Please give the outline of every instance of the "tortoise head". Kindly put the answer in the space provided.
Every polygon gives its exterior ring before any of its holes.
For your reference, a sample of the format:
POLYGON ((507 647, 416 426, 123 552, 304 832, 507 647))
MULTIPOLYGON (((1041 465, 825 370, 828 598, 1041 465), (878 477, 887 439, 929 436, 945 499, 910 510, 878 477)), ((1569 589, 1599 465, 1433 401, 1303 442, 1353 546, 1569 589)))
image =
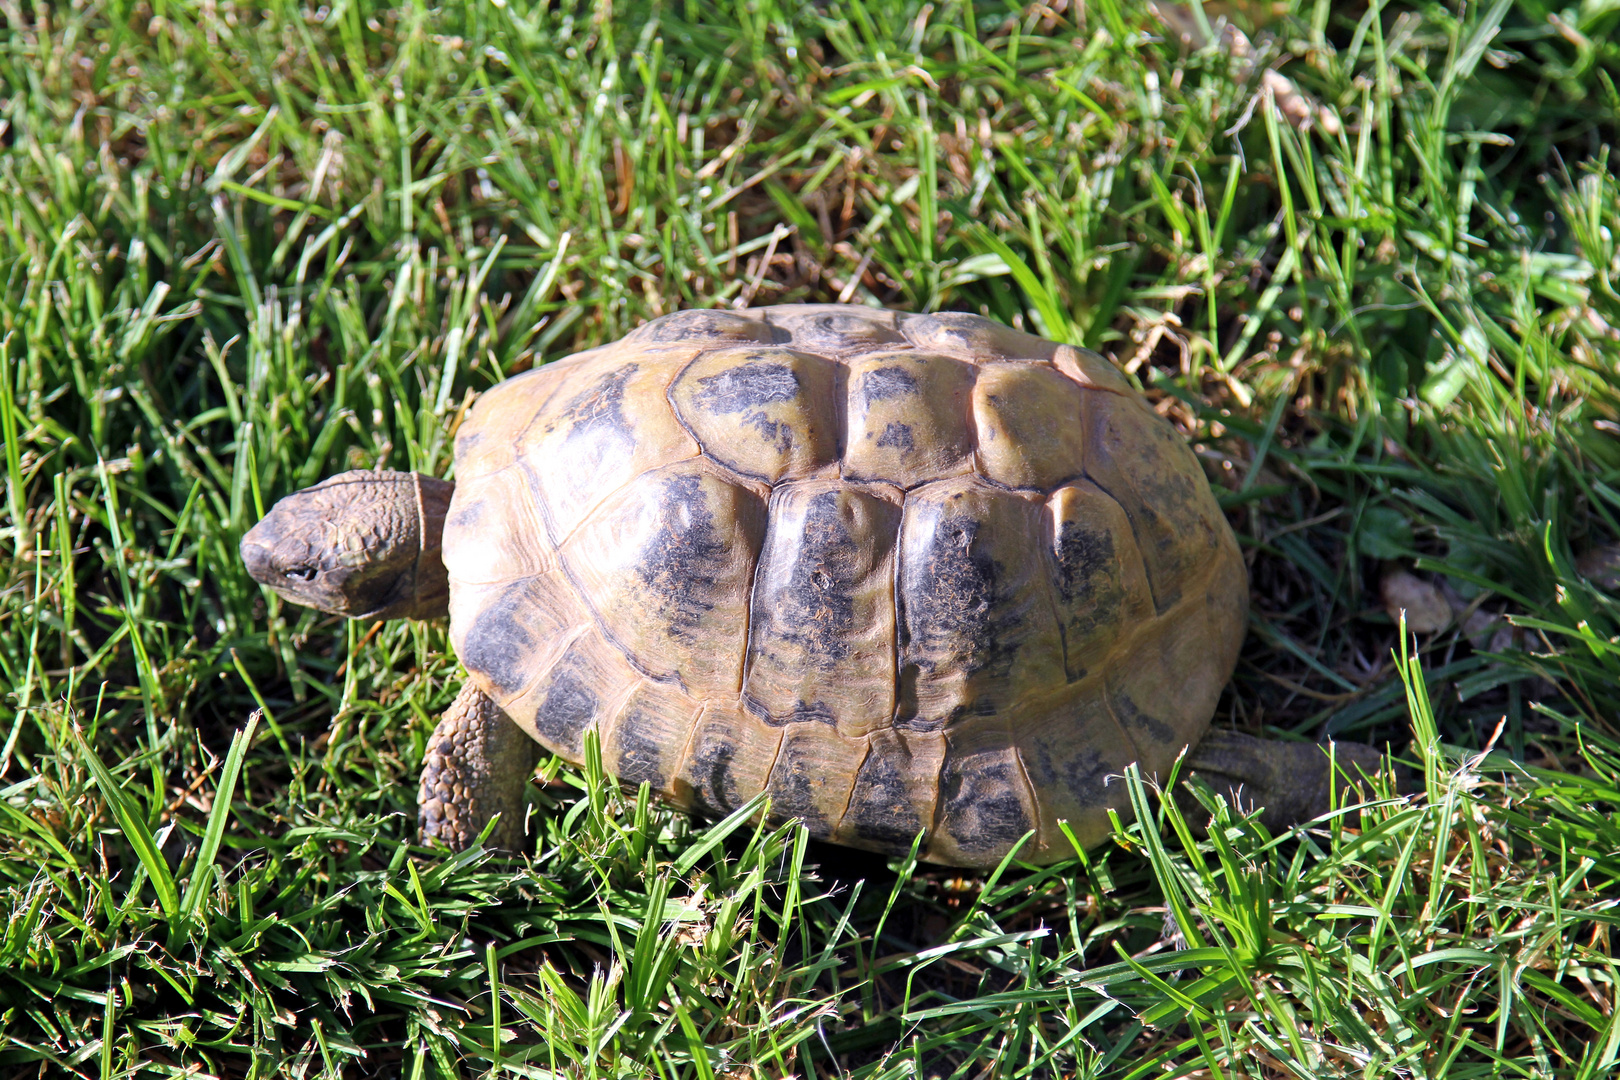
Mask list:
POLYGON ((435 618, 448 614, 448 579, 440 552, 444 520, 454 488, 453 483, 416 473, 359 470, 346 472, 281 499, 242 539, 239 552, 251 576, 290 602, 353 618, 435 618))

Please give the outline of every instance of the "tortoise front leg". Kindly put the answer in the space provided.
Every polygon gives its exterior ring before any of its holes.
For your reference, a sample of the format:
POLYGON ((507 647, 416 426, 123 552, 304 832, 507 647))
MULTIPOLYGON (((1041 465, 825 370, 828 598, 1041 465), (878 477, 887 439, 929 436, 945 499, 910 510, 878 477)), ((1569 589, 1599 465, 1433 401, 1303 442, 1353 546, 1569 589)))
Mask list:
POLYGON ((439 840, 458 852, 472 845, 493 816, 500 813, 500 820, 489 841, 493 846, 513 852, 522 849, 524 839, 525 787, 537 763, 541 749, 530 736, 504 714, 494 701, 469 682, 442 716, 431 737, 424 760, 419 792, 419 827, 423 843, 439 840))

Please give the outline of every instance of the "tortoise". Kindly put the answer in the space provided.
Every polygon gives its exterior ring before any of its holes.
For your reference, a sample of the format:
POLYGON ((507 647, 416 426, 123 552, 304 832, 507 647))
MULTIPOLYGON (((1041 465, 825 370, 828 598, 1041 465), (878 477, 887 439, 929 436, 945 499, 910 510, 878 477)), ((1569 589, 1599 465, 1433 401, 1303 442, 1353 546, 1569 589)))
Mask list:
MULTIPOLYGON (((1321 813, 1329 805, 1329 757, 1314 743, 1277 743, 1208 727, 1244 636, 1249 588, 1242 554, 1190 447, 1105 358, 965 313, 910 314, 852 305, 786 305, 747 310, 684 310, 652 320, 618 341, 515 375, 482 394, 455 434, 454 482, 403 472, 349 471, 280 500, 240 543, 249 573, 289 601, 360 619, 450 617, 450 640, 468 678, 429 740, 418 802, 423 839, 470 846, 498 813, 492 844, 516 849, 524 842, 524 791, 543 748, 577 763, 592 729, 616 778, 700 815, 723 815, 765 790, 773 818, 800 820, 815 837, 884 853, 906 853, 920 832, 922 858, 965 867, 993 866, 1011 850, 1037 864, 1067 856, 1102 839, 1129 804, 1119 774, 1134 761, 1147 778, 1167 777, 1182 751, 1210 783, 1284 823, 1321 813)), ((1337 760, 1374 768, 1371 747, 1341 746, 1337 760)))

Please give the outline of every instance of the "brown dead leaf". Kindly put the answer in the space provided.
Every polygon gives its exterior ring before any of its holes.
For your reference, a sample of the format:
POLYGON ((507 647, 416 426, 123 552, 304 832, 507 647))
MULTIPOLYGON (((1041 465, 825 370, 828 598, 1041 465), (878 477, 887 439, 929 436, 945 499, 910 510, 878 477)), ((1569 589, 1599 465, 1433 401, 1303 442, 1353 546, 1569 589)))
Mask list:
POLYGON ((1391 568, 1384 573, 1380 583, 1380 593, 1386 609, 1391 619, 1398 623, 1404 610, 1408 632, 1420 634, 1435 633, 1445 628, 1452 621, 1452 611, 1440 589, 1404 570, 1391 568))

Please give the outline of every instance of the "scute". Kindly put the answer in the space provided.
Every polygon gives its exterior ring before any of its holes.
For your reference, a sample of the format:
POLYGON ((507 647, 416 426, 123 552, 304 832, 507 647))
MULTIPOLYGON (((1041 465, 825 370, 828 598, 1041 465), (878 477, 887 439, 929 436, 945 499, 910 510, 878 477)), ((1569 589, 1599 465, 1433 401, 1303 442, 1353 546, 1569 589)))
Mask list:
POLYGON ((456 491, 445 525, 443 553, 451 578, 451 641, 475 685, 548 749, 577 761, 594 729, 610 772, 702 815, 723 816, 765 791, 775 820, 800 819, 816 837, 900 855, 923 833, 922 857, 969 866, 992 866, 1028 832, 1020 858, 1047 863, 1097 841, 1129 804, 1119 774, 1135 761, 1145 777, 1166 777, 1181 749, 1200 738, 1234 664, 1246 617, 1246 567, 1192 452, 1106 359, 965 313, 910 315, 856 306, 806 305, 741 311, 683 311, 652 321, 621 340, 508 380, 483 395, 456 432, 456 491))
POLYGON ((939 777, 945 749, 945 738, 937 733, 915 733, 891 730, 874 732, 867 740, 868 752, 857 773, 847 808, 833 837, 840 842, 894 854, 908 853, 919 831, 931 832, 939 793, 939 777))
POLYGON ((748 596, 765 531, 765 502, 758 492, 729 480, 701 458, 646 472, 603 503, 560 550, 560 562, 608 638, 645 674, 706 694, 737 692, 748 632, 748 596))
POLYGON ((1065 683, 1062 644, 1053 594, 1054 578, 1042 505, 968 477, 933 483, 908 494, 903 518, 898 583, 900 603, 898 724, 912 729, 933 730, 974 720, 992 720, 1021 698, 1065 683))
POLYGON ((802 719, 823 720, 851 737, 889 724, 894 704, 894 636, 893 557, 901 515, 898 500, 831 480, 779 486, 772 502, 770 528, 754 579, 745 701, 768 724, 779 725, 802 719))
POLYGON ((711 309, 686 309, 656 318, 635 330, 624 339, 626 343, 643 344, 665 343, 713 345, 754 343, 767 344, 783 341, 787 336, 770 325, 758 310, 745 313, 711 309))
POLYGON ((831 836, 843 815, 866 749, 865 741, 845 738, 829 725, 814 723, 797 723, 787 727, 765 788, 772 801, 771 816, 776 820, 799 819, 817 836, 831 836))
POLYGON ((702 708, 701 704, 670 685, 645 679, 632 680, 620 688, 620 698, 600 725, 604 764, 623 783, 632 787, 644 782, 655 792, 669 792, 702 708))
POLYGON ((845 357, 905 343, 905 339, 898 329, 898 315, 892 311, 855 305, 822 304, 785 306, 768 309, 767 322, 789 335, 789 344, 795 349, 836 357, 845 357))
POLYGON ((542 496, 540 503, 552 542, 560 545, 599 502, 652 467, 698 455, 697 443, 684 430, 664 398, 664 390, 692 353, 655 359, 608 353, 588 366, 581 366, 568 383, 558 389, 518 440, 518 456, 536 480, 542 496))
POLYGON ((1063 345, 1056 350, 1053 359, 1054 366, 1081 386, 1134 397, 1135 391, 1129 382, 1112 363, 1090 350, 1063 345))
MULTIPOLYGON (((1023 774, 1016 748, 1004 740, 947 738, 947 748, 941 774, 936 826, 930 850, 969 865, 985 865, 999 858, 1036 826, 1035 796, 1023 774)), ((1026 844, 1025 857, 1033 854, 1034 843, 1026 844)))
POLYGON ((1058 822, 1066 822, 1083 848, 1103 840, 1111 828, 1107 813, 1111 809, 1127 817, 1129 799, 1123 779, 1124 768, 1139 758, 1137 746, 1116 721, 1105 700, 1104 676, 1099 674, 1051 698, 1033 704, 1014 734, 1019 761, 1039 804, 1037 850, 1029 853, 1036 861, 1049 861, 1072 854, 1072 847, 1058 822))
POLYGON ((1177 606, 1154 619, 1132 636, 1127 656, 1103 668, 1110 711, 1137 746, 1145 775, 1168 768, 1175 755, 1202 735, 1237 658, 1247 611, 1247 575, 1234 545, 1211 558, 1212 564, 1177 606))
POLYGON ((1084 430, 1082 421, 1086 392, 1071 379, 1048 365, 1010 363, 987 366, 981 371, 972 395, 980 464, 988 478, 1014 488, 1046 491, 1065 481, 1080 476, 1084 465, 1084 430))
POLYGON ((805 477, 838 461, 837 398, 842 367, 822 357, 780 348, 719 349, 703 354, 682 371, 670 391, 670 398, 685 425, 699 441, 705 454, 741 475, 771 483, 805 477))
POLYGON ((1087 401, 1086 476, 1122 506, 1129 517, 1144 560, 1157 611, 1167 612, 1217 557, 1222 547, 1236 545, 1195 456, 1169 423, 1137 399, 1110 395, 1092 395, 1087 401))
POLYGON ((744 804, 765 786, 780 746, 784 730, 760 724, 745 716, 737 707, 711 703, 703 714, 672 785, 672 800, 685 808, 714 817, 723 817, 744 804))
POLYGON ((1070 681, 1080 680, 1106 663, 1120 642, 1156 615, 1146 573, 1126 514, 1115 501, 1090 482, 1082 480, 1054 491, 1047 504, 1052 521, 1051 541, 1056 569, 1056 599, 1060 626, 1063 632, 1066 670, 1070 681))
POLYGON ((932 315, 913 315, 903 319, 901 327, 905 337, 921 350, 941 352, 984 363, 992 363, 1007 360, 1050 360, 1058 348, 1056 344, 977 315, 958 312, 940 312, 932 315))
POLYGON ((557 568, 556 553, 541 515, 538 482, 522 463, 515 462, 503 468, 458 480, 443 532, 442 556, 462 583, 492 584, 543 573, 557 568))
POLYGON ((850 479, 884 481, 906 488, 972 470, 974 441, 970 415, 975 372, 974 365, 937 354, 910 352, 886 352, 862 357, 849 363, 848 418, 844 473, 850 479))

